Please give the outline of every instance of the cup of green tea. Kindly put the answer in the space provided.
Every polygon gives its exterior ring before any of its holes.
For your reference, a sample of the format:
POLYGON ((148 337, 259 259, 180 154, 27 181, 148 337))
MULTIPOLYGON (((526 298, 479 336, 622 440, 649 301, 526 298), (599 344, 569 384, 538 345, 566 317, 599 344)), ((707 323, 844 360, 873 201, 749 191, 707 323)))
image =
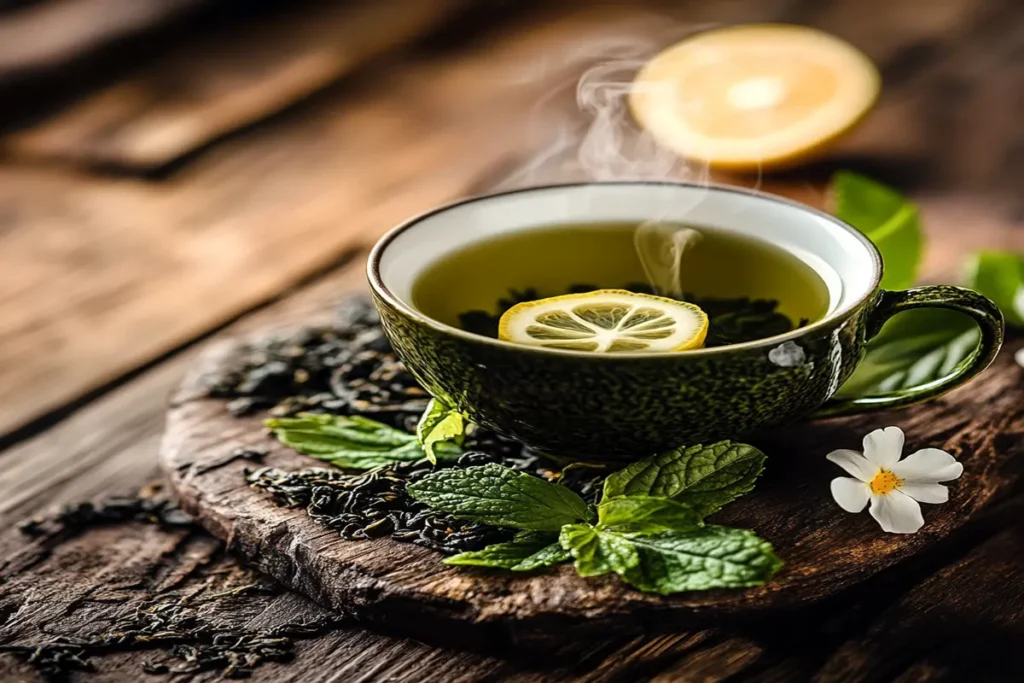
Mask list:
POLYGON ((394 228, 375 245, 368 262, 369 284, 386 333, 399 357, 427 390, 478 423, 554 456, 592 460, 636 460, 666 448, 744 436, 762 429, 818 415, 835 416, 904 406, 937 397, 971 379, 991 363, 1001 344, 1004 326, 997 306, 976 292, 951 286, 930 286, 896 292, 879 289, 883 263, 876 247, 856 229, 827 214, 780 197, 736 188, 679 183, 617 182, 537 187, 466 199, 431 211, 394 228), (699 234, 679 261, 677 298, 698 305, 710 320, 702 348, 657 353, 633 350, 597 353, 579 348, 520 344, 498 338, 498 316, 518 302, 606 288, 651 293, 651 280, 636 246, 637 231, 652 224, 676 226, 699 234), (832 398, 863 357, 866 344, 892 316, 904 311, 932 307, 952 309, 971 317, 981 330, 979 346, 944 378, 868 397, 832 398))

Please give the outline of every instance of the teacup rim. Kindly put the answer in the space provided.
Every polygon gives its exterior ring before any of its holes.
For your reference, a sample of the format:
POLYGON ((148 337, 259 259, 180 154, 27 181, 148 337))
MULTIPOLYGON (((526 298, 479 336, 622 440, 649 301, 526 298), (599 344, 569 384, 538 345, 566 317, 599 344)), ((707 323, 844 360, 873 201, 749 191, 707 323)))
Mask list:
POLYGON ((822 210, 781 196, 757 190, 709 182, 634 180, 589 181, 543 184, 473 195, 449 202, 416 215, 400 223, 380 237, 372 248, 367 259, 367 277, 372 290, 392 306, 408 316, 440 332, 468 340, 514 351, 538 353, 558 357, 566 356, 598 360, 647 359, 665 357, 703 357, 760 348, 772 349, 784 343, 825 328, 847 317, 859 308, 878 291, 882 277, 882 257, 873 242, 853 226, 822 210), (389 244, 402 233, 429 218, 464 205, 500 197, 532 192, 592 186, 662 186, 706 190, 738 194, 774 202, 813 214, 847 232, 864 245, 871 256, 874 270, 870 288, 860 297, 806 326, 781 334, 752 341, 715 347, 665 353, 626 352, 611 354, 604 354, 517 344, 469 332, 436 320, 411 306, 395 295, 384 283, 380 271, 380 261, 389 244))

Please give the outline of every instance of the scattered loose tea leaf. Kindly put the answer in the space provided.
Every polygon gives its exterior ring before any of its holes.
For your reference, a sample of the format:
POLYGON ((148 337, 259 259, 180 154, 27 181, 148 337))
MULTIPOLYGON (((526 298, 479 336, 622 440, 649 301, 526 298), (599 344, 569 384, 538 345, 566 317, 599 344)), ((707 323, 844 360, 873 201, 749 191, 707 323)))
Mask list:
POLYGON ((724 441, 706 446, 698 445, 685 448, 677 448, 632 464, 606 478, 604 486, 604 501, 620 496, 648 496, 671 499, 689 505, 702 516, 708 515, 753 489, 756 480, 762 471, 765 460, 764 454, 752 446, 728 441, 724 441))
POLYGON ((556 534, 548 532, 521 531, 510 542, 493 544, 479 551, 466 552, 447 558, 444 562, 451 565, 500 568, 516 571, 529 571, 563 562, 569 558, 569 553, 560 545, 556 534))
POLYGON ((840 219, 855 227, 872 241, 882 254, 884 271, 881 287, 891 290, 902 290, 912 287, 916 281, 923 248, 923 237, 919 222, 919 211, 914 204, 894 190, 866 177, 842 170, 832 177, 831 190, 834 200, 834 214, 840 219))
POLYGON ((375 308, 364 297, 352 297, 340 307, 337 324, 302 328, 285 332, 271 338, 239 345, 227 361, 226 370, 206 379, 210 396, 232 399, 226 407, 237 417, 265 409, 274 417, 286 417, 305 412, 369 415, 394 427, 410 429, 426 406, 429 396, 399 361, 382 330, 375 308))
POLYGON ((563 525, 589 519, 592 515, 589 507, 581 497, 564 486, 547 482, 539 478, 495 464, 461 469, 446 469, 426 476, 407 487, 408 492, 416 499, 434 508, 461 518, 497 526, 543 531, 559 531, 563 525))
POLYGON ((263 663, 289 661, 295 657, 294 640, 320 635, 342 624, 344 620, 337 618, 259 629, 233 629, 206 621, 196 609, 185 604, 183 600, 160 600, 138 605, 134 611, 115 620, 102 634, 80 637, 53 636, 48 641, 19 645, 0 645, 0 652, 10 652, 52 680, 67 680, 74 671, 96 671, 89 658, 119 652, 163 649, 182 663, 172 668, 164 664, 142 663, 143 672, 152 673, 192 674, 204 671, 217 671, 227 678, 246 678, 263 663))
POLYGON ((666 530, 686 528, 703 524, 703 515, 691 506, 670 499, 644 496, 623 496, 605 500, 598 506, 599 528, 614 528, 620 531, 630 531, 646 533, 653 533, 666 530))
POLYGON ((376 538, 388 536, 393 540, 411 543, 449 554, 481 549, 492 543, 510 540, 512 533, 505 530, 457 519, 450 515, 433 510, 408 495, 407 485, 424 477, 435 470, 425 460, 413 463, 399 463, 358 475, 346 474, 338 470, 315 468, 289 472, 267 467, 247 473, 247 480, 253 488, 269 494, 277 505, 292 508, 304 508, 309 517, 323 527, 336 531, 344 538, 351 540, 376 538))
POLYGON ((25 535, 68 538, 94 527, 131 522, 142 522, 156 524, 165 528, 190 527, 194 525, 193 518, 179 508, 176 502, 159 494, 160 485, 150 485, 135 495, 113 496, 97 501, 85 501, 65 505, 52 515, 33 518, 19 524, 19 530, 25 535))
POLYGON ((437 454, 434 450, 445 444, 459 448, 464 441, 466 429, 466 422, 462 414, 434 397, 429 403, 416 428, 416 437, 428 460, 432 463, 437 463, 437 454))

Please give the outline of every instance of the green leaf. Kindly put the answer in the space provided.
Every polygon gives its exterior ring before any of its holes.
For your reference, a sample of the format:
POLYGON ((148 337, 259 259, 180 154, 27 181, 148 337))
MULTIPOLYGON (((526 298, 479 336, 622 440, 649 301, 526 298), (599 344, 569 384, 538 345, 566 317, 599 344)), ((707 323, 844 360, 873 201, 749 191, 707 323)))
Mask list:
POLYGON ((429 403, 417 426, 416 436, 428 459, 432 463, 436 463, 435 449, 437 444, 448 442, 461 446, 465 434, 466 424, 462 414, 434 397, 429 403))
POLYGON ((406 487, 410 495, 434 509, 449 513, 458 518, 504 527, 543 531, 559 531, 563 525, 591 519, 591 511, 585 501, 566 487, 492 463, 476 467, 447 469, 430 474, 406 487))
POLYGON ((762 584, 782 566, 782 562, 774 553, 770 545, 749 531, 716 526, 700 527, 651 534, 626 533, 584 525, 569 525, 563 528, 559 538, 561 545, 571 553, 578 573, 585 577, 615 572, 628 583, 643 591, 664 594, 695 590, 748 587, 762 584))
POLYGON ((717 526, 707 526, 685 531, 669 531, 653 535, 632 534, 628 536, 638 555, 639 562, 623 574, 624 580, 642 591, 665 594, 687 591, 747 587, 761 585, 775 574, 782 565, 769 543, 759 538, 751 531, 717 526))
POLYGON ((448 558, 443 562, 450 565, 490 567, 519 571, 528 571, 560 563, 570 558, 570 553, 559 544, 557 535, 550 532, 541 532, 525 531, 517 534, 511 542, 493 544, 478 551, 465 552, 448 558))
MULTIPOLYGON (((348 417, 322 414, 303 413, 294 418, 267 419, 264 423, 281 442, 302 453, 343 468, 368 469, 397 462, 422 460, 426 455, 417 443, 415 436, 376 421, 357 416, 348 417)), ((457 458, 462 450, 447 446, 437 452, 443 459, 450 460, 457 458)))
POLYGON ((881 287, 891 290, 902 290, 912 287, 916 282, 923 249, 923 239, 917 206, 892 189, 863 176, 842 170, 834 175, 831 184, 836 216, 856 228, 871 240, 883 255, 884 271, 881 287))
POLYGON ((588 524, 577 524, 564 526, 559 537, 560 545, 570 553, 575 560, 575 567, 579 575, 585 577, 594 576, 613 572, 621 575, 637 565, 639 557, 633 544, 623 535, 616 533, 598 529, 588 524))
POLYGON ((966 361, 979 343, 980 331, 970 318, 958 312, 942 309, 919 309, 898 314, 885 324, 879 334, 869 342, 865 356, 852 375, 838 390, 836 397, 847 398, 877 395, 893 391, 912 388, 947 377, 957 371, 960 364, 966 361))
POLYGON ((1024 255, 1002 251, 982 251, 972 257, 968 267, 968 279, 967 286, 992 299, 1002 311, 1007 324, 1016 327, 1024 327, 1024 255))
POLYGON ((631 531, 641 533, 654 533, 667 530, 689 528, 703 524, 702 514, 688 505, 665 498, 658 498, 643 496, 615 497, 605 501, 598 506, 599 528, 609 528, 619 531, 631 531))
POLYGON ((646 496, 671 499, 690 506, 704 517, 751 490, 764 465, 765 455, 754 447, 744 444, 723 441, 705 447, 701 445, 676 449, 639 461, 608 477, 605 481, 602 502, 620 496, 646 496))

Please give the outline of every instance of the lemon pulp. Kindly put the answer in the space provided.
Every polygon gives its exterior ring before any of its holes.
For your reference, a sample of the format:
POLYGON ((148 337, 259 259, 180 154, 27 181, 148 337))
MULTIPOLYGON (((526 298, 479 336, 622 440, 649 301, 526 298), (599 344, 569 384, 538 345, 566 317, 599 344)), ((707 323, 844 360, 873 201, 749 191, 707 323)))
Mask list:
POLYGON ((708 326, 708 317, 695 305, 661 297, 613 289, 606 289, 585 293, 564 295, 517 304, 503 314, 499 322, 499 339, 515 343, 548 348, 601 353, 634 352, 668 352, 699 348, 703 345, 708 326))
POLYGON ((881 79, 871 61, 848 43, 821 31, 799 26, 764 24, 712 30, 683 41, 655 56, 639 73, 630 94, 630 106, 636 120, 662 144, 687 157, 714 165, 741 170, 783 165, 814 154, 860 120, 876 100, 881 79))

